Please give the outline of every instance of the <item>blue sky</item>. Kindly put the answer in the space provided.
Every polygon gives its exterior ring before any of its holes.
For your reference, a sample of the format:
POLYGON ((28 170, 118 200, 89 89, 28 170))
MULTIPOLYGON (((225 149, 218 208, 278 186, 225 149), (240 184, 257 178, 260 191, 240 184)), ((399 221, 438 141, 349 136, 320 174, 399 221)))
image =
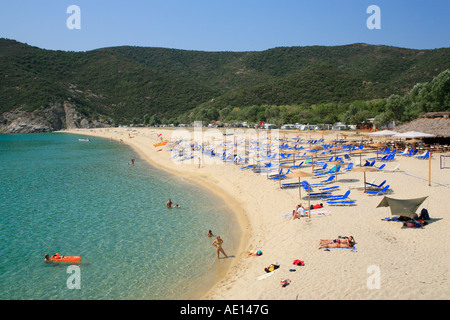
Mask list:
POLYGON ((295 0, 136 0, 124 1, 106 0, 0 0, 0 37, 12 39, 42 48, 57 50, 84 51, 105 47, 127 45, 211 51, 258 51, 281 46, 341 45, 361 42, 418 49, 430 49, 450 46, 450 0, 444 0, 295 0), (81 29, 69 30, 65 21, 71 16, 66 12, 69 5, 77 5, 81 11, 81 29), (371 15, 365 12, 370 5, 378 5, 381 13, 381 29, 368 30, 366 22, 371 15))

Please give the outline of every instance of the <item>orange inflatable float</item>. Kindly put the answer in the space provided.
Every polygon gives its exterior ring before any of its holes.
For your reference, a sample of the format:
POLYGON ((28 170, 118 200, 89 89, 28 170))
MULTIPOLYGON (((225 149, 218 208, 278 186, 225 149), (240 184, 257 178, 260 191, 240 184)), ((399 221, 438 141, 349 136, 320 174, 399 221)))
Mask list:
POLYGON ((162 146, 166 145, 168 141, 164 141, 156 144, 154 144, 154 147, 162 146))
POLYGON ((47 255, 45 256, 45 260, 46 262, 61 263, 69 263, 80 262, 81 258, 81 256, 62 256, 57 253, 56 254, 50 257, 47 255))

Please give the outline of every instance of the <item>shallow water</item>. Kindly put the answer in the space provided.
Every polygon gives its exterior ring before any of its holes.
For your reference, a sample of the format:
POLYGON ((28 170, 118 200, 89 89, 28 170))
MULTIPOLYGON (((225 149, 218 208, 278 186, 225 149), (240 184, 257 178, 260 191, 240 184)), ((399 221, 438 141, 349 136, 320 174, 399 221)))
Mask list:
POLYGON ((224 202, 194 184, 156 169, 147 163, 130 147, 106 139, 92 138, 90 142, 79 142, 80 136, 58 133, 46 134, 30 134, 0 135, 0 220, 0 299, 184 299, 192 291, 208 286, 218 267, 215 250, 206 234, 209 229, 225 238, 224 247, 229 255, 237 248, 236 225, 224 202), (65 255, 81 255, 82 261, 76 273, 68 273, 68 265, 53 265, 42 262, 44 255, 56 252, 65 255), (71 275, 78 276, 81 289, 69 289, 67 283, 71 275), (165 204, 169 197, 180 205, 180 209, 166 209, 165 204), (131 165, 131 158, 136 158, 135 164, 131 165))

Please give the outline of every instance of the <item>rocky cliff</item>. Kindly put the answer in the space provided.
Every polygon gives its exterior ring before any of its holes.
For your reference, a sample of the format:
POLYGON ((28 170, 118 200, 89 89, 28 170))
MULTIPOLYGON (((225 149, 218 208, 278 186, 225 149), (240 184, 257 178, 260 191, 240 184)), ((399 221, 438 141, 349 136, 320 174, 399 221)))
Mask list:
POLYGON ((0 120, 0 133, 34 133, 51 132, 66 129, 100 127, 105 127, 109 126, 108 121, 88 120, 77 112, 74 105, 67 101, 62 104, 60 103, 55 103, 40 109, 32 111, 27 111, 21 108, 16 109, 2 114, 0 120))

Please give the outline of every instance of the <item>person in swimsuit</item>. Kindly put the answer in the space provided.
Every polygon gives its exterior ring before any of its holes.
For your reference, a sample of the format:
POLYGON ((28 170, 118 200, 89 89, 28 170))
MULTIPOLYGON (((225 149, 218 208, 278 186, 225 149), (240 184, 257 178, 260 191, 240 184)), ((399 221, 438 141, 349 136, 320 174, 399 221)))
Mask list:
POLYGON ((218 259, 219 257, 219 252, 221 252, 223 254, 228 258, 228 257, 224 251, 222 247, 223 240, 219 237, 221 236, 217 236, 216 240, 213 241, 212 246, 213 244, 216 248, 217 256, 218 259))
POLYGON ((296 208, 293 213, 293 219, 302 218, 300 217, 305 217, 306 215, 305 211, 302 205, 303 204, 300 204, 296 206, 296 208))
POLYGON ((343 239, 338 239, 330 240, 320 239, 319 245, 319 249, 330 247, 335 248, 353 248, 355 244, 355 241, 352 235, 350 237, 343 239))

